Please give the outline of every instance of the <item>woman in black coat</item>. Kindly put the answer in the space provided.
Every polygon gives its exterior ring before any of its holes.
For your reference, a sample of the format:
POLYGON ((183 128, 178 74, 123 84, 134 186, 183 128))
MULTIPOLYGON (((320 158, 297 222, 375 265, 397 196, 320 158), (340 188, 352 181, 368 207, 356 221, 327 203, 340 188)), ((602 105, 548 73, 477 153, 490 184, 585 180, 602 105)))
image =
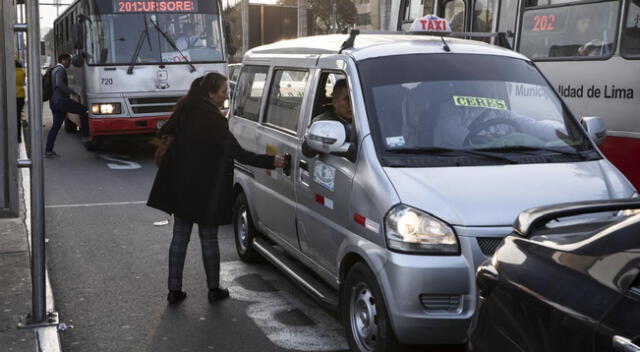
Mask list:
POLYGON ((186 298, 186 292, 182 291, 182 274, 189 240, 193 224, 197 223, 201 242, 203 258, 209 291, 208 297, 210 301, 228 297, 229 293, 227 289, 219 287, 219 273, 220 261, 217 237, 218 226, 231 223, 232 208, 232 189, 234 158, 242 163, 269 169, 285 167, 285 159, 281 156, 258 155, 243 149, 229 130, 228 122, 219 109, 227 98, 227 78, 218 73, 209 73, 193 81, 187 95, 179 101, 170 119, 160 131, 161 136, 172 136, 173 140, 165 153, 155 179, 147 205, 174 215, 173 239, 170 247, 168 285, 169 293, 166 299, 171 303, 177 303, 186 298))

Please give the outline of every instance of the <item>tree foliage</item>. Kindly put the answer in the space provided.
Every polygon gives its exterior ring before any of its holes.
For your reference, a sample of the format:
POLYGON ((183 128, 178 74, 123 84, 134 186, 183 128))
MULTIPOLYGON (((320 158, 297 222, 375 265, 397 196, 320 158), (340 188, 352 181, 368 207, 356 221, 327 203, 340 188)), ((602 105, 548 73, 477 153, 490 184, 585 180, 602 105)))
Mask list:
MULTIPOLYGON (((339 33, 346 31, 356 23, 357 19, 357 11, 353 0, 310 0, 306 0, 308 8, 311 10, 316 22, 315 29, 316 33, 327 33, 331 31, 332 25, 332 18, 333 2, 335 1, 336 9, 336 20, 339 33)), ((298 6, 298 0, 279 0, 277 4, 288 6, 298 6)))

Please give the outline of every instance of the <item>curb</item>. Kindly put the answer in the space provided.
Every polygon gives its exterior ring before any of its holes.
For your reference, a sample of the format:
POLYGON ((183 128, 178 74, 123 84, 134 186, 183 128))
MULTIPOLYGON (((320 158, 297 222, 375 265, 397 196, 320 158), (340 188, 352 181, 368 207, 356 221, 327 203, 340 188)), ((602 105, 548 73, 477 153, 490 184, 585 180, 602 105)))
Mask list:
MULTIPOLYGON (((51 326, 36 328, 34 330, 36 340, 37 352, 62 352, 58 330, 57 326, 51 326)), ((20 169, 21 180, 20 182, 23 190, 25 209, 25 218, 24 220, 27 234, 29 253, 31 256, 31 209, 30 176, 30 169, 26 168, 20 169)), ((53 294, 47 269, 45 270, 46 282, 46 312, 53 312, 55 307, 53 294)), ((21 143, 19 149, 20 159, 28 159, 25 143, 21 143)), ((24 136, 24 131, 22 131, 23 135, 22 141, 25 141, 24 136)))

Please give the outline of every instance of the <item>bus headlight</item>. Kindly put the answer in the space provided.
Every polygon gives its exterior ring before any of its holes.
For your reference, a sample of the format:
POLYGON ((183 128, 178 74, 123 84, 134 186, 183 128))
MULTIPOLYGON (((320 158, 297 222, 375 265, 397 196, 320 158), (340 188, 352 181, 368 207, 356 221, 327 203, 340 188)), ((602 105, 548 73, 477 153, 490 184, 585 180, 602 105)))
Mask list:
POLYGON ((119 103, 100 103, 98 104, 92 104, 91 106, 91 110, 92 114, 99 115, 105 115, 120 114, 121 112, 121 104, 119 103))
POLYGON ((458 254, 460 249, 456 235, 452 227, 440 220, 421 211, 411 207, 403 205, 398 205, 389 212, 385 218, 385 230, 388 247, 393 250, 405 252, 424 254, 458 254))

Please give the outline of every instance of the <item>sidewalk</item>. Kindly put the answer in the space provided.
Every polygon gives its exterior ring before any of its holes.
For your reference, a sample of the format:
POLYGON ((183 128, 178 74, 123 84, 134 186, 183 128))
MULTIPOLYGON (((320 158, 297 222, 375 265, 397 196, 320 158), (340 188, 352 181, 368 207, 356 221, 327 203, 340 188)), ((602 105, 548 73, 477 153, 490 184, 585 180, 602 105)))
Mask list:
MULTIPOLYGON (((29 328, 23 329, 18 328, 18 324, 32 309, 29 235, 30 223, 30 211, 29 170, 23 169, 20 173, 20 216, 16 218, 0 218, 0 351, 33 352, 60 352, 60 344, 56 326, 34 329, 29 328)), ((53 310, 53 299, 48 286, 47 311, 53 310)), ((27 158, 24 144, 20 144, 20 158, 25 159, 27 158)))

